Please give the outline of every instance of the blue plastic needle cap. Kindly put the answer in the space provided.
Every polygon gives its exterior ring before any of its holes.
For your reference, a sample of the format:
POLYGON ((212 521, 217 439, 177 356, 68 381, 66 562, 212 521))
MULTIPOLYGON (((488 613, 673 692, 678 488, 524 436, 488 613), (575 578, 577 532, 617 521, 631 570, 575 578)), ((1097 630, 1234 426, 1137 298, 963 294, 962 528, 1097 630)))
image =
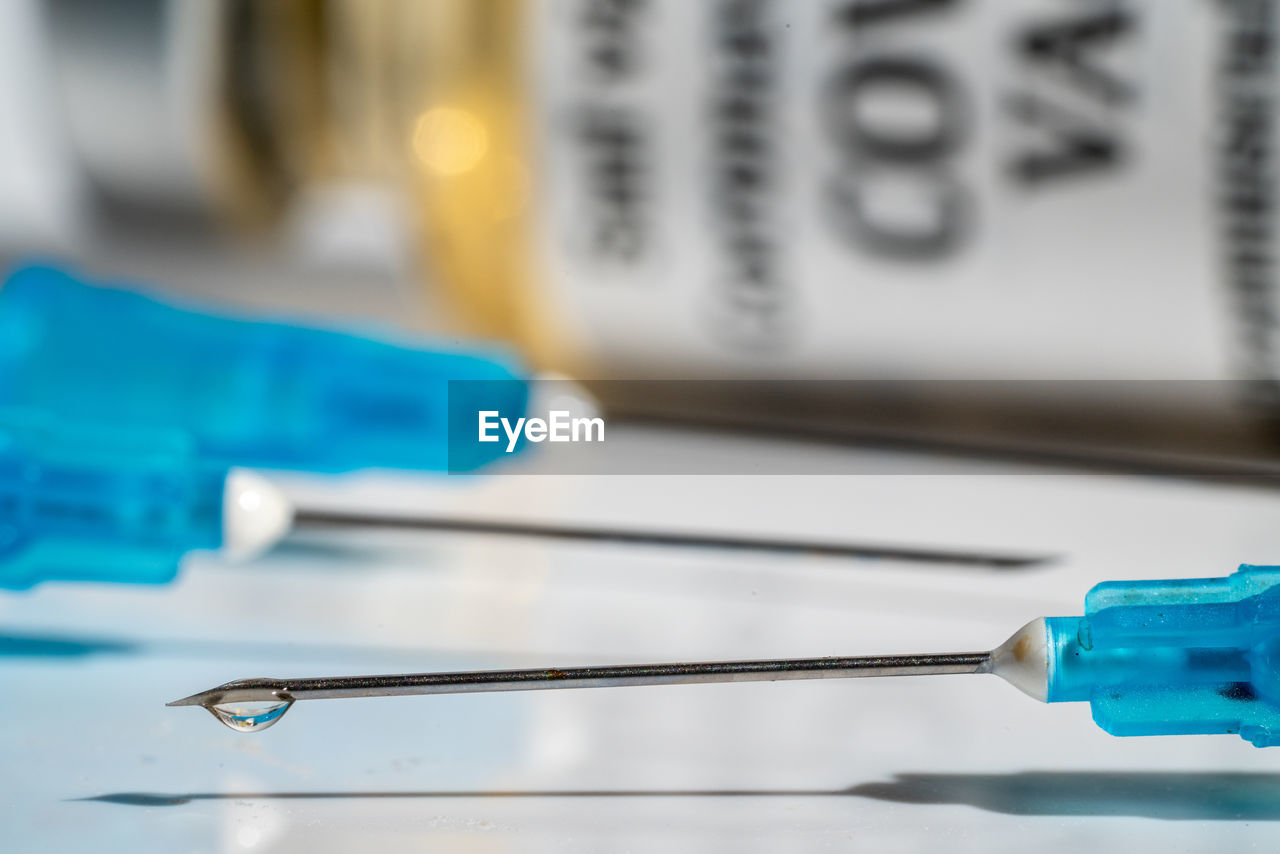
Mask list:
POLYGON ((513 419, 524 415, 529 388, 512 361, 491 354, 435 351, 326 330, 207 313, 176 307, 134 292, 87 285, 56 269, 33 267, 14 273, 0 290, 0 405, 49 410, 62 418, 119 426, 176 427, 191 433, 201 454, 225 464, 332 472, 371 468, 470 471, 504 454, 502 446, 476 442, 476 409, 496 410, 513 419), (450 406, 451 386, 465 405, 450 406))
POLYGON ((1280 744, 1280 567, 1244 566, 1226 578, 1133 582, 1107 582, 1094 587, 1087 596, 1085 617, 1047 619, 1050 650, 1049 701, 1088 700, 1096 723, 1113 735, 1237 733, 1258 747, 1280 744))
POLYGON ((171 581, 184 554, 193 549, 214 549, 222 546, 225 469, 200 461, 189 438, 176 431, 88 428, 59 422, 45 413, 0 409, 0 588, 22 589, 47 579, 153 583, 171 581))

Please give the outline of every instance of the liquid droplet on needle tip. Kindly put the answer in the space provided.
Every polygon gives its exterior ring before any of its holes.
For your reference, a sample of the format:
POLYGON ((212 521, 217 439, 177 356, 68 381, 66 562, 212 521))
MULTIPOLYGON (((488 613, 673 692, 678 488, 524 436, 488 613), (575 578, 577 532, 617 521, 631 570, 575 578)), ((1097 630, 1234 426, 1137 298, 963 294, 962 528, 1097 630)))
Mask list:
POLYGON ((293 704, 294 700, 277 700, 273 701, 246 701, 215 704, 205 706, 217 719, 229 728, 239 732, 257 732, 270 727, 279 721, 293 704))

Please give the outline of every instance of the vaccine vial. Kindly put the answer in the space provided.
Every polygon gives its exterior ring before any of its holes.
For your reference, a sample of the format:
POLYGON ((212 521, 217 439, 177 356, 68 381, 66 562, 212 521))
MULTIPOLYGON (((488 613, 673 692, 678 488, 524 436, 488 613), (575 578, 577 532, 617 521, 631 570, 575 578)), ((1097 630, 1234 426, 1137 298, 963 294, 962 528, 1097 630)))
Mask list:
POLYGON ((1275 187, 1274 115, 1276 10, 1270 2, 1173 0, 814 0, 436 0, 430 3, 346 3, 351 16, 380 19, 388 41, 368 52, 395 81, 397 134, 404 142, 431 287, 445 289, 470 328, 516 341, 538 364, 586 376, 868 377, 1085 379, 1272 380, 1275 375, 1271 200, 1275 187))
MULTIPOLYGON (((223 62, 238 126, 284 166, 293 187, 340 178, 374 179, 403 193, 416 228, 424 288, 442 300, 451 327, 512 343, 533 366, 585 378, 718 378, 763 380, 1132 380, 1078 390, 1080 410, 1109 395, 1113 404, 1201 419, 1243 419, 1249 434, 1258 414, 1280 412, 1276 326, 1276 101, 1280 12, 1270 0, 627 0, 280 0, 219 17, 242 34, 217 43, 255 63, 223 62)), ((1062 398, 1061 385, 1032 383, 1002 392, 1062 398)), ((820 386, 791 384, 789 394, 805 397, 820 386)))

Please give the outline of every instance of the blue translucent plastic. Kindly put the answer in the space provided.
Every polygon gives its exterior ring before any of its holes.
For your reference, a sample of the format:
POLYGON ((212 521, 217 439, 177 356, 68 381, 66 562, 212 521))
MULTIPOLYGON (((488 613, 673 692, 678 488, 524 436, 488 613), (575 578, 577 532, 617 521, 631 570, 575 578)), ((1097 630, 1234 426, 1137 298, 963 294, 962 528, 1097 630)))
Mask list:
POLYGON ((1089 701, 1095 721, 1106 731, 1118 736, 1174 734, 1235 733, 1259 747, 1280 744, 1280 567, 1244 566, 1226 578, 1102 583, 1087 594, 1084 617, 1048 619, 1051 658, 1048 701, 1089 701))
POLYGON ((172 426, 192 433, 202 456, 230 465, 337 472, 368 468, 470 471, 504 454, 503 445, 476 442, 475 409, 496 410, 513 419, 524 415, 529 387, 512 362, 486 353, 436 352, 331 331, 207 314, 169 305, 135 292, 90 286, 54 269, 34 267, 16 272, 0 289, 0 405, 45 409, 63 418, 125 427, 172 426), (450 407, 450 383, 458 390, 450 407))
POLYGON ((179 432, 154 430, 115 430, 75 426, 52 419, 47 414, 0 409, 0 588, 23 589, 45 579, 151 583, 165 583, 175 576, 181 557, 191 549, 218 549, 223 538, 222 509, 226 469, 200 461, 190 440, 179 432))

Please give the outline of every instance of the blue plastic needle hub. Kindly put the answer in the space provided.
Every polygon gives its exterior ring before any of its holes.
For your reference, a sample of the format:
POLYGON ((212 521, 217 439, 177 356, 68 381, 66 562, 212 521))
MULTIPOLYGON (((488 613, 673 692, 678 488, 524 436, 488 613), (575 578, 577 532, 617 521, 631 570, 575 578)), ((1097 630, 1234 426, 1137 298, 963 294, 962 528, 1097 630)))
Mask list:
POLYGON ((476 411, 492 409, 513 420, 525 414, 529 386, 513 361, 491 352, 432 351, 416 345, 177 307, 135 292, 87 285, 56 269, 33 267, 16 272, 0 290, 0 406, 49 410, 60 418, 121 427, 181 429, 191 434, 201 455, 227 465, 337 472, 368 468, 471 471, 505 454, 502 445, 477 442, 476 411))
POLYGON ((1244 566, 1226 578, 1101 583, 1087 593, 1084 617, 1047 619, 1049 650, 1048 701, 1089 701, 1096 724, 1111 734, 1122 736, 1172 734, 1235 733, 1259 747, 1280 743, 1280 567, 1244 566))
POLYGON ((90 428, 58 422, 47 414, 0 409, 0 588, 23 589, 43 580, 60 580, 163 583, 174 578, 181 558, 190 550, 220 548, 223 540, 223 500, 227 469, 200 461, 188 436, 174 431, 90 428))

